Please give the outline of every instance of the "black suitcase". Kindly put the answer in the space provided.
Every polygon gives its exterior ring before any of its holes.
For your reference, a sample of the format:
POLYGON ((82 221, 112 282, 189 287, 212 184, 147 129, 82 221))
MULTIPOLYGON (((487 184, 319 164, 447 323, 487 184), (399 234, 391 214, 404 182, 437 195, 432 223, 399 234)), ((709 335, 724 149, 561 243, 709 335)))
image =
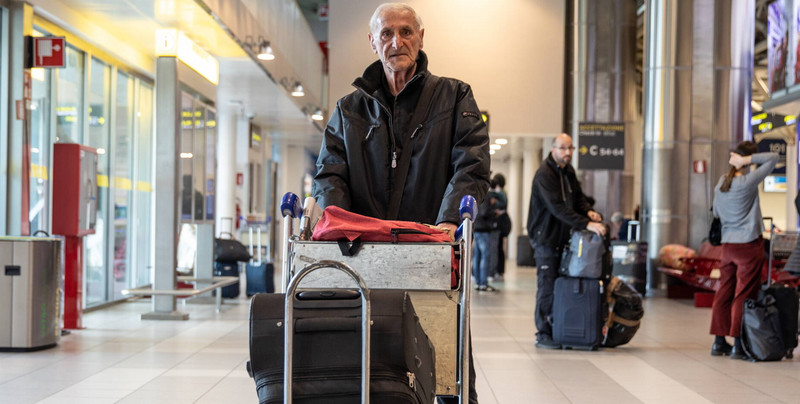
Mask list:
POLYGON ((786 354, 778 310, 773 296, 764 294, 759 300, 745 299, 741 329, 741 339, 743 350, 752 361, 777 361, 783 359, 786 354))
POLYGON ((553 340, 564 348, 595 350, 599 347, 601 341, 603 322, 602 282, 598 280, 566 277, 558 277, 555 282, 553 308, 553 340))
POLYGON ((647 265, 648 243, 639 241, 640 225, 639 221, 629 221, 627 233, 628 237, 627 241, 615 241, 611 243, 613 263, 612 274, 634 287, 635 290, 643 296, 646 296, 647 276, 647 265), (636 226, 636 234, 632 234, 632 226, 636 226))
MULTIPOLYGON (((239 277, 238 262, 220 262, 218 261, 214 263, 214 270, 213 272, 214 276, 218 276, 239 277)), ((240 285, 238 281, 234 284, 222 287, 222 298, 235 298, 239 296, 240 292, 240 285)), ((216 288, 214 291, 214 296, 216 293, 216 288)))
POLYGON ((534 253, 532 246, 531 246, 529 237, 526 235, 520 235, 517 239, 517 266, 535 266, 534 253))
POLYGON ((798 314, 800 311, 800 297, 795 289, 778 284, 774 284, 761 290, 759 300, 763 300, 764 296, 769 295, 773 297, 780 321, 782 336, 787 358, 792 358, 792 352, 798 345, 798 314))
POLYGON ((252 226, 249 230, 249 252, 252 257, 245 266, 246 282, 246 296, 250 297, 258 293, 274 293, 275 289, 274 280, 274 267, 273 263, 264 261, 263 257, 269 254, 262 254, 261 235, 261 228, 257 226, 256 238, 258 242, 256 246, 253 241, 253 233, 252 226))
MULTIPOLYGON (((341 289, 326 291, 302 291, 297 293, 294 302, 293 397, 295 404, 355 404, 360 402, 361 372, 361 299, 358 291, 341 289)), ((435 360, 434 348, 421 326, 408 296, 403 290, 371 290, 370 398, 372 402, 389 404, 432 403, 435 395, 435 360)), ((255 380, 260 404, 283 403, 284 313, 284 294, 256 294, 251 301, 250 324, 250 359, 247 370, 255 380)))

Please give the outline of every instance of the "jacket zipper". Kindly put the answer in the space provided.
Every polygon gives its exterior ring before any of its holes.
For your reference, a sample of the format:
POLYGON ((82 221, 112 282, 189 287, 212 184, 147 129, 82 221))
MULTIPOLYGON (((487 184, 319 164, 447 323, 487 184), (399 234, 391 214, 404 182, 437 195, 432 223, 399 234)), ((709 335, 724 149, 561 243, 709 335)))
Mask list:
MULTIPOLYGON (((397 167, 397 159, 398 155, 396 145, 395 137, 393 129, 392 115, 386 106, 379 100, 370 94, 366 92, 363 88, 356 86, 359 90, 363 92, 367 97, 377 102, 380 106, 386 113, 389 118, 389 126, 388 131, 390 139, 391 145, 391 153, 392 155, 391 168, 394 169, 397 167)), ((420 75, 415 75, 406 85, 404 89, 408 87, 408 85, 412 83, 420 77, 420 75)), ((421 123, 420 126, 415 130, 414 134, 416 134, 416 131, 421 128, 421 123)), ((372 132, 371 131, 368 134, 367 139, 372 132)))
POLYGON ((374 130, 380 127, 380 124, 375 124, 377 125, 371 125, 368 132, 367 137, 366 135, 365 140, 369 140, 372 135, 374 132, 374 130))

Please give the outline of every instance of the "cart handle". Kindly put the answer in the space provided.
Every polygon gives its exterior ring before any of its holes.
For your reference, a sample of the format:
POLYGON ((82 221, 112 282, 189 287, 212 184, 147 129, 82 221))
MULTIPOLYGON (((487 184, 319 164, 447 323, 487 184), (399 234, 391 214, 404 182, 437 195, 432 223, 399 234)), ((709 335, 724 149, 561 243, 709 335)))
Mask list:
POLYGON ((303 278, 311 272, 321 268, 331 268, 339 270, 350 276, 358 285, 362 301, 362 339, 361 404, 369 404, 370 370, 370 338, 371 320, 370 291, 362 277, 349 266, 341 262, 329 260, 322 260, 305 267, 292 277, 285 295, 284 330, 284 404, 292 404, 292 382, 294 319, 294 297, 297 288, 303 278))
POLYGON ((468 218, 474 220, 477 213, 476 201, 474 197, 470 195, 465 195, 460 202, 460 206, 459 210, 462 220, 468 218))
POLYGON ((284 217, 289 216, 293 218, 297 218, 301 216, 302 211, 298 196, 291 192, 287 192, 283 197, 281 203, 281 212, 284 217))

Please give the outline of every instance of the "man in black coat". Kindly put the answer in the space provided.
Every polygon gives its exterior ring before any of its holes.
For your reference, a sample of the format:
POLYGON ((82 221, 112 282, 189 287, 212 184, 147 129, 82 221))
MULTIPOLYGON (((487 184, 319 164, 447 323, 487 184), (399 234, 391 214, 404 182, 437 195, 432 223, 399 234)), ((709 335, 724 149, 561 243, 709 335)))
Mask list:
POLYGON ((552 312, 554 284, 561 262, 562 249, 569 239, 571 229, 586 229, 603 236, 606 232, 601 215, 594 211, 582 191, 574 170, 570 163, 574 149, 571 137, 566 134, 560 134, 553 141, 549 155, 537 170, 533 182, 527 227, 537 266, 537 290, 535 316, 535 322, 537 330, 537 347, 547 349, 560 349, 560 345, 552 340, 552 312))
MULTIPOLYGON (((313 194, 320 207, 336 206, 355 213, 382 219, 403 220, 434 224, 453 236, 460 220, 459 205, 463 196, 472 195, 480 205, 488 191, 490 158, 488 132, 469 85, 456 79, 433 76, 427 69, 427 56, 422 52, 424 29, 420 18, 410 6, 400 3, 385 3, 377 8, 370 21, 369 41, 372 49, 379 57, 353 84, 356 90, 338 101, 324 133, 313 184, 313 194)), ((470 346, 469 403, 476 404, 475 375, 470 346)))

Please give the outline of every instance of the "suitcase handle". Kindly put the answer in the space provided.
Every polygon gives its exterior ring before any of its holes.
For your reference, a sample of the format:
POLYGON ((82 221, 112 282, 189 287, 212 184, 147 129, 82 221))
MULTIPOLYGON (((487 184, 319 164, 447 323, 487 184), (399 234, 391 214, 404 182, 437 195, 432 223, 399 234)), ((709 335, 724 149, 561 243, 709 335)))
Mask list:
POLYGON ((295 328, 294 319, 294 305, 297 288, 303 278, 313 271, 322 268, 331 268, 340 270, 356 281, 361 295, 362 305, 361 321, 362 337, 361 403, 369 404, 370 358, 370 336, 371 314, 369 289, 361 276, 349 266, 341 262, 329 260, 322 260, 307 266, 299 271, 291 278, 285 295, 284 328, 284 404, 292 404, 292 395, 293 337, 295 328))

